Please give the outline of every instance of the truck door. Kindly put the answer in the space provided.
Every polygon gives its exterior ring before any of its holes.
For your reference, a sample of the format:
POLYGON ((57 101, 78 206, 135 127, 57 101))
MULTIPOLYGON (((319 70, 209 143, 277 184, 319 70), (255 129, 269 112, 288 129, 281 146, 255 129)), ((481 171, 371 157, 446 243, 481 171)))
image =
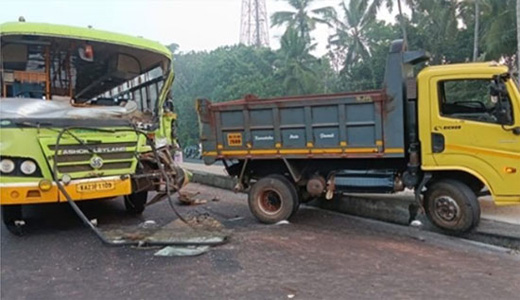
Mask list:
POLYGON ((520 136, 507 129, 519 125, 520 121, 518 92, 514 86, 514 82, 506 82, 507 90, 501 97, 491 96, 490 87, 494 82, 491 76, 487 78, 451 78, 435 77, 431 78, 430 86, 432 90, 430 123, 432 150, 434 160, 437 166, 468 171, 486 180, 495 196, 518 196, 520 192, 520 136), (510 107, 509 124, 504 124, 497 119, 500 97, 502 107, 510 107))

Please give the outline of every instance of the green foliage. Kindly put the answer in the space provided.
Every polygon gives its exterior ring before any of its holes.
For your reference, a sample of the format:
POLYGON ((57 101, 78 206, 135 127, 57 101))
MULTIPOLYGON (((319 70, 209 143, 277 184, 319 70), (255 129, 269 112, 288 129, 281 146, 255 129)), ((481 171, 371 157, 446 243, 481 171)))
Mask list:
POLYGON ((397 25, 376 20, 376 11, 385 5, 387 9, 393 9, 397 2, 393 0, 350 0, 341 2, 339 14, 332 7, 311 8, 318 0, 284 0, 292 7, 291 11, 275 12, 271 17, 271 25, 276 26, 285 26, 286 30, 280 41, 280 50, 242 46, 225 46, 210 52, 200 52, 178 53, 179 45, 173 44, 169 47, 173 53, 176 76, 173 91, 178 117, 179 138, 183 146, 198 144, 198 122, 194 106, 196 98, 206 98, 216 102, 239 99, 250 93, 262 98, 302 94, 317 94, 381 88, 388 49, 391 41, 402 37, 402 26, 406 29, 409 49, 426 49, 433 55, 429 64, 439 64, 471 61, 473 54, 475 19, 475 1, 479 1, 480 12, 478 52, 482 59, 502 59, 511 64, 517 49, 515 0, 401 0, 412 12, 411 16, 396 17, 397 25), (310 54, 315 47, 309 35, 319 22, 335 28, 329 39, 329 52, 325 57, 318 58, 310 54))
POLYGON ((317 0, 284 0, 295 10, 291 11, 283 11, 275 12, 271 17, 271 22, 272 26, 285 26, 294 30, 298 33, 299 37, 311 42, 310 32, 316 28, 316 24, 319 23, 330 25, 329 21, 335 17, 336 11, 331 7, 326 7, 311 9, 310 6, 317 0))
POLYGON ((241 98, 247 94, 255 94, 261 97, 270 97, 283 95, 283 86, 275 76, 274 64, 277 59, 276 53, 267 48, 257 49, 240 45, 219 48, 211 52, 194 52, 177 54, 174 58, 174 63, 176 76, 173 87, 173 92, 178 118, 179 139, 183 145, 198 144, 198 124, 195 109, 195 100, 199 98, 206 98, 216 102, 241 98))

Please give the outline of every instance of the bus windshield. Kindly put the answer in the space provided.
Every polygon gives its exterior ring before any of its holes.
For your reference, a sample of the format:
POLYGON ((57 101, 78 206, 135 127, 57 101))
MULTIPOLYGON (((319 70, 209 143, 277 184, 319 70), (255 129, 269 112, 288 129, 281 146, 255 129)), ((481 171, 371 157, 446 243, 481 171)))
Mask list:
POLYGON ((0 58, 1 87, 0 95, 3 100, 11 99, 10 102, 23 104, 20 99, 54 100, 51 102, 62 102, 74 107, 97 106, 122 106, 131 101, 142 112, 154 112, 164 83, 170 72, 170 58, 161 53, 117 43, 42 35, 13 34, 0 36, 1 53, 0 58))

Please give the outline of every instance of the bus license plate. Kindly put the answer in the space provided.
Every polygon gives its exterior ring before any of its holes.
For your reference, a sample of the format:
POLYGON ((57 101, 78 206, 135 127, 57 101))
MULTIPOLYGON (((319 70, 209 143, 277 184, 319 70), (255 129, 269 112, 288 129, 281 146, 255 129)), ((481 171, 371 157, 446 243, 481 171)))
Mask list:
POLYGON ((81 193, 92 192, 102 191, 115 189, 115 183, 112 181, 104 181, 102 182, 97 182, 81 183, 77 185, 77 192, 81 193))

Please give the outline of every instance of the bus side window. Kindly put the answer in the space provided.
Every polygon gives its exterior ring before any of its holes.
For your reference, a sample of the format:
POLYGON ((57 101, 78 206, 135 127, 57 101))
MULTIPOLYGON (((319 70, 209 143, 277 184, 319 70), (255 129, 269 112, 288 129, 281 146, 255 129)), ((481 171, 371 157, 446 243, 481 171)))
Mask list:
POLYGON ((146 87, 142 87, 140 90, 142 99, 142 105, 143 103, 142 110, 143 111, 145 112, 150 110, 149 101, 147 90, 147 88, 146 87))

